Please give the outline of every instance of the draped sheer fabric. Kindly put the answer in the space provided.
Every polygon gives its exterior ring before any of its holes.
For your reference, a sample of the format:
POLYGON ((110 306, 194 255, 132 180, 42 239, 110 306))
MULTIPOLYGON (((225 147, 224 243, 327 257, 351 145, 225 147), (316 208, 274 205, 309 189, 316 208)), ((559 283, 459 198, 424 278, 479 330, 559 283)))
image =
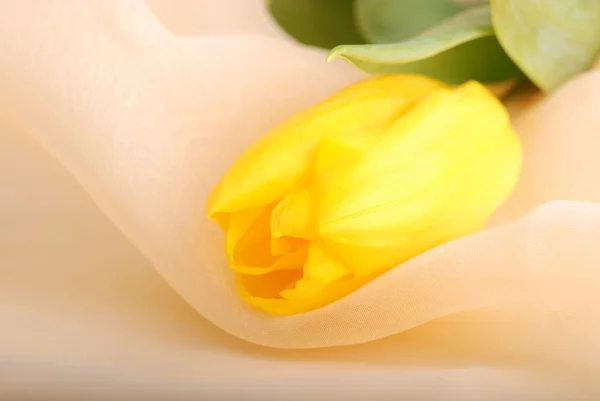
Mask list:
POLYGON ((593 372, 600 367, 600 223, 600 112, 600 71, 585 74, 531 108, 514 107, 514 124, 525 146, 525 166, 518 188, 482 232, 445 244, 402 264, 340 301, 313 312, 291 317, 266 316, 242 304, 235 290, 230 270, 226 267, 219 230, 205 219, 204 204, 212 186, 244 146, 285 118, 364 75, 342 63, 324 63, 324 52, 296 45, 275 28, 257 0, 202 1, 26 0, 18 2, 0 1, 0 332, 0 369, 20 378, 6 386, 17 396, 31 390, 22 377, 55 377, 36 364, 79 366, 93 378, 96 371, 148 381, 136 389, 176 381, 189 384, 195 394, 226 388, 235 380, 247 384, 249 392, 275 397, 268 388, 249 384, 291 380, 294 396, 303 396, 331 384, 350 397, 359 384, 378 383, 380 398, 393 391, 434 400, 471 395, 503 397, 518 394, 561 397, 572 388, 593 390, 593 372), (441 380, 449 385, 447 393, 427 389, 441 380), (25 360, 31 367, 15 369, 25 360))

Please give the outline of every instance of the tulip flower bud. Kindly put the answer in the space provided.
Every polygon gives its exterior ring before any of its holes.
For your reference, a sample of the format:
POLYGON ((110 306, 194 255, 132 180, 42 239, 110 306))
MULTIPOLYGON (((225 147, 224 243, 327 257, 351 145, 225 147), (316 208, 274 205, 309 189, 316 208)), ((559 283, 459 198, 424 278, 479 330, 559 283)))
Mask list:
POLYGON ((446 242, 479 230, 490 215, 512 191, 521 169, 521 149, 519 140, 511 128, 508 114, 502 104, 482 85, 471 81, 455 89, 426 77, 409 75, 391 75, 369 79, 350 86, 321 103, 293 117, 256 142, 242 154, 213 190, 207 206, 209 217, 220 225, 226 234, 226 251, 231 268, 237 273, 239 294, 250 304, 270 313, 284 315, 299 313, 321 307, 344 296, 386 271, 417 255, 446 242))

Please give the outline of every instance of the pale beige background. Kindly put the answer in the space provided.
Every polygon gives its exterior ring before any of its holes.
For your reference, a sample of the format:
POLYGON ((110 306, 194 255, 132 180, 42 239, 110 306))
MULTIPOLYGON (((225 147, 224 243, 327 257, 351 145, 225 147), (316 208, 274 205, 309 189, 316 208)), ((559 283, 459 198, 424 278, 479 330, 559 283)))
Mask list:
POLYGON ((236 297, 221 256, 219 233, 204 221, 203 203, 210 186, 245 144, 286 117, 363 75, 343 63, 325 64, 323 52, 297 46, 276 29, 257 0, 197 1, 188 0, 143 2, 132 0, 0 0, 0 321, 0 399, 48 398, 97 394, 98 399, 152 396, 167 399, 199 396, 228 398, 244 392, 261 399, 328 399, 333 395, 362 400, 366 393, 385 400, 392 394, 427 400, 466 399, 569 399, 593 389, 588 381, 599 364, 600 211, 597 204, 567 201, 600 202, 598 143, 600 80, 596 72, 573 82, 539 107, 514 118, 526 149, 524 175, 514 196, 490 223, 495 229, 442 246, 390 272, 346 299, 314 313, 283 319, 263 316, 245 307, 236 297), (523 215, 523 221, 505 224, 523 215))

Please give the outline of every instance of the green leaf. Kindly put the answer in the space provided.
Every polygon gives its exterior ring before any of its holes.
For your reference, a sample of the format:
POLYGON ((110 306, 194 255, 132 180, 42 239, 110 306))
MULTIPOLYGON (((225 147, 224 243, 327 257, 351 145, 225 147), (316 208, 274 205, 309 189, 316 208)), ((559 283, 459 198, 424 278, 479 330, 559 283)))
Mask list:
POLYGON ((341 57, 366 72, 375 74, 384 73, 416 73, 428 75, 451 84, 458 84, 470 80, 477 80, 483 82, 498 82, 517 77, 521 75, 519 70, 505 53, 494 36, 491 24, 489 5, 484 5, 465 10, 447 19, 437 26, 410 40, 389 44, 355 45, 344 45, 334 48, 330 53, 328 60, 341 57))
POLYGON ((407 0, 403 1, 393 0, 355 0, 355 12, 357 25, 364 38, 371 43, 392 43, 407 40, 437 25, 445 19, 462 11, 466 7, 453 0, 407 0))
POLYGON ((340 44, 346 43, 361 44, 365 43, 355 24, 353 6, 354 0, 267 0, 267 6, 271 14, 282 29, 298 41, 305 44, 330 49, 340 44))
POLYGON ((492 18, 497 37, 507 53, 529 78, 544 91, 551 91, 572 76, 591 67, 600 50, 600 0, 491 0, 492 18))

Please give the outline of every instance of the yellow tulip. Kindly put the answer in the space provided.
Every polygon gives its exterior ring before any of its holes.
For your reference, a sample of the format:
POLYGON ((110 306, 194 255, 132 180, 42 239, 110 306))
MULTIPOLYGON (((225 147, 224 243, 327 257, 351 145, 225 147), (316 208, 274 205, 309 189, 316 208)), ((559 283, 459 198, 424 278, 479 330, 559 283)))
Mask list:
POLYGON ((284 315, 299 313, 321 307, 350 293, 382 273, 421 253, 446 242, 479 230, 491 214, 512 191, 521 169, 521 148, 504 106, 483 86, 473 81, 454 89, 427 77, 408 75, 391 75, 374 78, 349 86, 321 103, 293 117, 257 141, 241 155, 213 190, 207 205, 209 217, 220 225, 226 235, 225 248, 230 266, 236 272, 239 292, 246 302, 270 313, 284 315))

